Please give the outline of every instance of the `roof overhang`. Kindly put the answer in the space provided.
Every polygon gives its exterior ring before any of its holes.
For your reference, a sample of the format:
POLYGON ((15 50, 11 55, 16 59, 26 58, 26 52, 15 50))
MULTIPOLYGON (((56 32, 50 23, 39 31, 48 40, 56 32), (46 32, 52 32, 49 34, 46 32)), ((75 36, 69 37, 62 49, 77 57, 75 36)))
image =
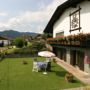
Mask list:
POLYGON ((0 36, 0 40, 10 40, 8 38, 0 36))

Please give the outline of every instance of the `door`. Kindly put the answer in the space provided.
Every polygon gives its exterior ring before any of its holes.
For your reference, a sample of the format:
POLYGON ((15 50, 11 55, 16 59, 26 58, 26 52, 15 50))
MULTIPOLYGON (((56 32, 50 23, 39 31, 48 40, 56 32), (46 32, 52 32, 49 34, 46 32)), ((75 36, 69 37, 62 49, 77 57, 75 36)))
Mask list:
POLYGON ((84 71, 84 52, 78 51, 77 54, 77 64, 79 68, 80 69, 84 71))
POLYGON ((71 57, 70 62, 71 65, 76 66, 77 65, 76 58, 76 50, 72 50, 70 53, 71 57))

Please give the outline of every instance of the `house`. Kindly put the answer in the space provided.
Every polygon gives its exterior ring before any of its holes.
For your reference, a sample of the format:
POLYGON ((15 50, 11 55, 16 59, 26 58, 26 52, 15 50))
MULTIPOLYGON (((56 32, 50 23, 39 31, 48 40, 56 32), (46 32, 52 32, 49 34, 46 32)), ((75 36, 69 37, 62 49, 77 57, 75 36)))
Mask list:
POLYGON ((23 38, 25 41, 30 42, 31 42, 33 38, 31 37, 33 36, 27 35, 22 35, 21 38, 23 38))
POLYGON ((56 10, 52 16, 46 27, 44 31, 44 33, 51 33, 53 34, 53 38, 51 38, 47 40, 49 44, 51 44, 53 48, 53 51, 56 55, 58 57, 62 60, 63 60, 73 66, 76 67, 76 68, 81 70, 90 74, 90 0, 68 0, 65 2, 59 6, 58 6, 56 10))
POLYGON ((43 38, 43 35, 41 34, 37 34, 35 37, 35 39, 39 40, 43 38))
POLYGON ((5 37, 0 36, 0 47, 1 47, 5 46, 10 45, 10 39, 9 39, 5 37))

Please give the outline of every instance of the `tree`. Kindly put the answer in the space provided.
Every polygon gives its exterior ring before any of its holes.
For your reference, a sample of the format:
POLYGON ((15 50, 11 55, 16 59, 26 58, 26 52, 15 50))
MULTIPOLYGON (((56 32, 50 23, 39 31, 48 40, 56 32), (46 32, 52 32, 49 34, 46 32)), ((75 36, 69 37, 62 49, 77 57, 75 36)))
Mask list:
POLYGON ((46 40, 47 38, 51 38, 53 36, 52 33, 44 33, 42 36, 42 38, 46 40))
POLYGON ((28 45, 27 41, 24 41, 24 45, 27 46, 28 45))
POLYGON ((22 48, 24 46, 24 42, 25 42, 22 38, 16 37, 18 38, 15 38, 13 42, 16 47, 22 48))
POLYGON ((40 41, 39 43, 39 41, 34 41, 36 42, 33 42, 32 46, 34 47, 32 48, 38 51, 40 51, 46 48, 45 43, 40 41))

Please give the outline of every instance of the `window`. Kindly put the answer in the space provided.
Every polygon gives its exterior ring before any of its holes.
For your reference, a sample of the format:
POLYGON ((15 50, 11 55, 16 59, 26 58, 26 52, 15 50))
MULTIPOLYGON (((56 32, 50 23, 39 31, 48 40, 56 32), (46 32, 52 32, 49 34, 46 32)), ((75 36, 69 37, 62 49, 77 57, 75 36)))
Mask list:
POLYGON ((58 32, 60 33, 56 33, 56 37, 63 36, 64 36, 64 32, 58 32))

